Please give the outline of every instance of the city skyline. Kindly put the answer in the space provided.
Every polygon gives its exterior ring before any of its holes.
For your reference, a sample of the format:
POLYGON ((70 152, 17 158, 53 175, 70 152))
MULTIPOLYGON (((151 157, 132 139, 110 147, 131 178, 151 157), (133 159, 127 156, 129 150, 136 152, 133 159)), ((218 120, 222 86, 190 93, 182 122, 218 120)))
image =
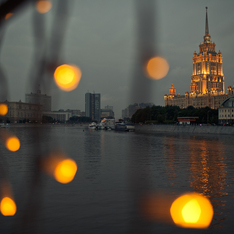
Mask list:
MULTIPOLYGON (((52 81, 47 89, 41 91, 53 97, 52 104, 52 109, 85 109, 84 100, 85 93, 90 89, 102 94, 101 102, 103 107, 107 105, 114 106, 116 118, 121 117, 121 111, 130 104, 142 102, 152 102, 156 105, 164 106, 164 97, 172 83, 176 85, 177 92, 182 94, 189 90, 192 71, 192 56, 202 41, 205 31, 205 7, 208 6, 209 30, 213 40, 216 44, 217 51, 221 50, 223 58, 225 81, 225 93, 228 86, 233 85, 232 70, 232 52, 231 48, 234 38, 232 31, 234 20, 232 16, 232 11, 234 4, 231 0, 223 2, 217 1, 191 1, 179 0, 175 2, 157 1, 155 9, 155 18, 153 22, 155 33, 155 42, 156 54, 166 58, 169 64, 170 68, 166 77, 160 80, 151 82, 151 88, 152 92, 150 96, 145 95, 143 86, 138 100, 131 100, 130 96, 132 91, 134 70, 137 65, 136 58, 138 50, 137 45, 137 35, 138 25, 136 19, 135 1, 107 1, 101 0, 97 2, 87 1, 73 2, 68 0, 70 11, 65 36, 65 41, 62 47, 60 63, 70 63, 79 66, 82 72, 81 80, 77 89, 71 92, 59 91, 52 81)), ((31 22, 33 14, 33 7, 25 7, 22 11, 10 18, 6 25, 2 44, 1 65, 7 79, 9 94, 6 99, 13 101, 24 100, 24 94, 32 91, 29 80, 29 70, 31 69, 34 52, 34 41, 33 26, 31 22)), ((49 37, 52 23, 52 18, 55 11, 57 2, 52 0, 53 6, 51 11, 45 14, 47 38, 49 37)))

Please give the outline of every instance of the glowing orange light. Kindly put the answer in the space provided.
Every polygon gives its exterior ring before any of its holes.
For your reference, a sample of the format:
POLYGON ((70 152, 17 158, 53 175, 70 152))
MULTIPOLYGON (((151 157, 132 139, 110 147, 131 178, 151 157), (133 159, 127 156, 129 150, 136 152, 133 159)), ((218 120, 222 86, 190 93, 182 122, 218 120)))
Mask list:
POLYGON ((38 2, 37 0, 36 7, 37 11, 42 14, 47 13, 52 7, 52 3, 50 1, 46 0, 39 0, 38 2))
POLYGON ((175 224, 182 227, 187 228, 206 228, 209 226, 213 216, 213 208, 209 200, 206 198, 196 193, 188 193, 176 199, 173 203, 170 209, 171 216, 175 224))
POLYGON ((49 156, 42 161, 42 166, 44 171, 48 174, 54 177, 58 182, 63 183, 68 183, 72 181, 77 171, 77 165, 75 161, 71 159, 67 158, 66 154, 64 152, 57 150, 53 151, 52 151, 49 156))
POLYGON ((81 77, 82 74, 80 69, 74 65, 69 65, 65 64, 56 68, 55 72, 54 73, 54 78, 56 83, 59 88, 65 91, 70 91, 75 89, 78 85, 80 81, 81 77))
POLYGON ((4 116, 5 115, 7 114, 8 110, 8 106, 7 105, 2 103, 1 105, 0 103, 0 115, 4 116))
POLYGON ((6 146, 8 150, 13 151, 13 152, 18 150, 20 147, 20 143, 19 139, 15 136, 9 136, 11 137, 7 138, 6 142, 6 146))
POLYGON ((56 180, 61 183, 68 183, 72 181, 75 175, 77 170, 77 166, 75 162, 76 161, 74 161, 70 159, 66 159, 66 160, 61 161, 56 167, 54 174, 56 180))
POLYGON ((169 70, 169 65, 165 58, 158 57, 154 57, 149 60, 146 66, 146 71, 148 76, 152 79, 157 80, 161 79, 166 76, 169 70))
POLYGON ((12 13, 7 13, 5 17, 6 20, 12 16, 14 14, 12 13))
POLYGON ((15 202, 10 198, 8 197, 4 197, 1 201, 0 205, 0 209, 1 213, 5 216, 12 216, 16 213, 17 209, 15 202))

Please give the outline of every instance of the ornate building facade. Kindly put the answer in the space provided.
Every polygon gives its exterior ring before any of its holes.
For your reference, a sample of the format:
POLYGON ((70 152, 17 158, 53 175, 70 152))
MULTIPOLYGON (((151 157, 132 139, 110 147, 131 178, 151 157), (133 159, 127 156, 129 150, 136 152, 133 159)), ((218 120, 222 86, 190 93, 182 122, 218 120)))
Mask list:
POLYGON ((26 121, 41 122, 42 120, 42 105, 40 104, 27 103, 21 102, 21 100, 18 102, 8 102, 7 99, 4 103, 8 106, 8 113, 4 116, 1 118, 5 121, 9 121, 12 123, 16 123, 26 121))
POLYGON ((205 34, 203 38, 203 42, 199 46, 199 54, 195 51, 193 55, 193 70, 191 78, 190 92, 185 91, 185 95, 176 95, 176 88, 172 85, 169 89, 169 94, 165 94, 164 98, 165 106, 169 105, 178 106, 181 108, 186 108, 189 106, 193 106, 196 108, 200 108, 208 106, 213 109, 217 109, 219 107, 223 100, 232 95, 233 95, 234 87, 229 86, 227 95, 225 92, 225 78, 223 72, 222 55, 220 51, 216 54, 215 48, 216 44, 211 41, 211 37, 209 34, 207 7, 206 8, 205 34))

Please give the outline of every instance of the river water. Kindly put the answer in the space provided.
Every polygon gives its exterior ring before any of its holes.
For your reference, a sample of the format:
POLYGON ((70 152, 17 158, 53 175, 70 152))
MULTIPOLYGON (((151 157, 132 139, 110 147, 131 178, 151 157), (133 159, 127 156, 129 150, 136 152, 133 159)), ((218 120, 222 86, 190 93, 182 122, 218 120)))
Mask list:
POLYGON ((45 127, 11 127, 10 131, 15 133, 21 141, 21 147, 19 151, 13 153, 6 150, 1 143, 0 147, 2 172, 6 175, 11 184, 18 210, 14 217, 8 217, 0 216, 0 233, 93 233, 97 234, 112 233, 232 233, 234 214, 234 159, 233 155, 234 147, 232 136, 175 134, 125 132, 105 131, 94 131, 82 126, 47 126, 45 127), (204 230, 198 229, 183 229, 159 220, 147 219, 142 213, 139 205, 142 197, 150 193, 173 196, 190 191, 195 191, 203 194, 210 199, 214 209, 214 216, 210 227, 204 230), (54 149, 63 149, 67 155, 75 160, 78 166, 78 170, 76 176, 72 182, 64 185, 57 182, 52 178, 37 169, 37 158, 54 149))

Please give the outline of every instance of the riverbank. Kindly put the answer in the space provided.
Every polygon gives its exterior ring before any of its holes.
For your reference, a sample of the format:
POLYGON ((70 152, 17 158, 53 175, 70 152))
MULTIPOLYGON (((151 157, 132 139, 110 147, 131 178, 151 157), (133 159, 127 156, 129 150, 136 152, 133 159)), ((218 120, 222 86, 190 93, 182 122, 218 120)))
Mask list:
POLYGON ((60 123, 56 124, 52 123, 39 124, 29 123, 9 123, 9 127, 15 127, 13 128, 18 127, 45 127, 49 126, 54 127, 88 127, 89 123, 75 124, 68 124, 60 123))
POLYGON ((232 126, 214 126, 210 125, 206 126, 194 125, 136 125, 135 127, 135 131, 137 132, 148 133, 157 132, 176 133, 183 133, 202 134, 216 134, 233 135, 234 133, 234 127, 232 126))

